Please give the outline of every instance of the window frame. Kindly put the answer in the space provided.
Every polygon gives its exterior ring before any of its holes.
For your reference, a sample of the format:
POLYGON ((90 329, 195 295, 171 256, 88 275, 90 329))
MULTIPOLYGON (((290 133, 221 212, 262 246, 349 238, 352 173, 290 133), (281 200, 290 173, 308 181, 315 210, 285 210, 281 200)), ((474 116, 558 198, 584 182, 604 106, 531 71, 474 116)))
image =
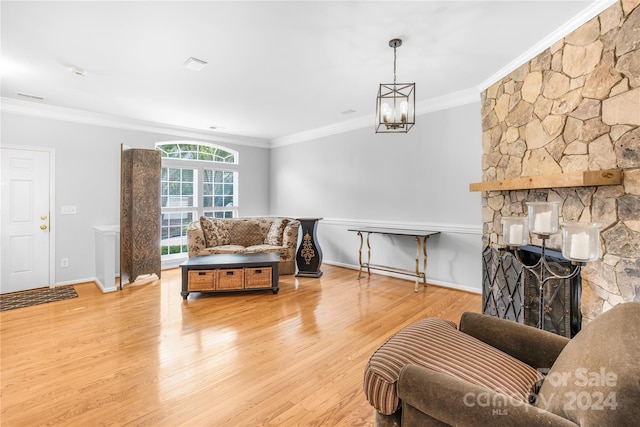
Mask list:
MULTIPOLYGON (((229 148, 209 143, 185 141, 163 141, 155 144, 158 151, 164 151, 157 147, 172 144, 185 144, 208 147, 223 150, 233 155, 234 162, 223 162, 211 160, 189 159, 178 157, 161 157, 161 168, 192 169, 195 176, 193 200, 194 206, 171 206, 161 207, 161 215, 186 212, 191 213, 193 221, 197 221, 202 216, 210 216, 230 218, 238 216, 239 204, 239 165, 238 152, 229 148), (227 172, 233 173, 233 206, 228 207, 222 206, 218 207, 214 206, 204 208, 204 170, 227 172)), ((162 255, 162 260, 167 261, 187 258, 187 252, 162 255)), ((160 250, 163 245, 161 236, 160 250)), ((186 238, 186 230, 185 235, 180 237, 186 238)), ((167 252, 171 252, 169 247, 167 252)), ((169 236, 171 224, 169 227, 169 236)))

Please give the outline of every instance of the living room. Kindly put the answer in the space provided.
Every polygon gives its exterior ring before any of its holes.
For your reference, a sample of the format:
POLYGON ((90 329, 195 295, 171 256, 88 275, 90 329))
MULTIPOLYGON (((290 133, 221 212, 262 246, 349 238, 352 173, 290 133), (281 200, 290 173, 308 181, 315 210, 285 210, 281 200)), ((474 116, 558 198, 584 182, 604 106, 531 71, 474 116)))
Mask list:
MULTIPOLYGON (((482 292, 481 254, 486 245, 485 201, 480 193, 469 191, 469 183, 484 181, 483 121, 481 93, 561 38, 616 2, 602 2, 566 2, 564 12, 546 22, 548 29, 538 29, 540 36, 519 50, 516 55, 479 78, 474 86, 422 98, 416 126, 406 134, 376 135, 367 119, 347 121, 338 112, 335 122, 319 128, 300 128, 296 133, 265 136, 244 136, 115 117, 94 111, 84 111, 35 100, 25 101, 14 93, 4 93, 7 71, 3 71, 2 146, 48 147, 55 151, 55 202, 53 209, 55 236, 51 275, 56 285, 84 283, 96 277, 94 227, 118 224, 120 216, 120 144, 126 144, 138 148, 154 149, 157 143, 175 141, 199 141, 229 148, 239 153, 238 173, 240 177, 238 216, 276 215, 298 217, 323 217, 317 229, 326 264, 355 271, 358 267, 358 238, 349 228, 366 225, 430 229, 441 233, 429 241, 428 283, 478 294, 482 292), (59 213, 63 206, 76 206, 77 212, 71 215, 59 213)), ((391 239, 377 242, 381 262, 411 269, 414 263, 415 245, 411 240, 391 239)), ((399 77, 411 79, 411 38, 397 52, 399 77)), ((10 28, 15 5, 3 2, 3 57, 14 39, 5 37, 5 28, 10 28)), ((392 35, 383 37, 379 60, 384 70, 391 70, 392 51, 386 44, 392 35)), ((606 294, 595 292, 609 303, 634 300, 636 293, 613 296, 615 289, 606 294)), ((415 77, 419 90, 435 77, 423 74, 415 77)), ((378 83, 389 78, 390 72, 370 78, 374 94, 378 83)), ((638 2, 622 2, 627 14, 638 2)), ((26 10, 14 22, 23 22, 30 13, 26 10)), ((299 103, 314 103, 313 99, 301 97, 299 103)), ((81 93, 82 79, 73 83, 81 93)), ((163 104, 162 90, 158 90, 158 103, 163 104)), ((589 306, 603 304, 589 298, 589 306)), ((93 78, 89 71, 81 79, 93 78)))
MULTIPOLYGON (((420 121, 408 134, 371 134, 372 121, 365 116, 344 123, 345 116, 336 111, 332 116, 336 121, 321 129, 302 128, 294 134, 274 135, 269 139, 234 135, 174 126, 161 126, 148 120, 135 121, 72 108, 57 108, 46 101, 28 100, 12 92, 2 100, 2 145, 46 146, 55 149, 55 207, 52 211, 55 240, 53 266, 55 284, 70 284, 95 277, 94 226, 118 225, 119 221, 120 144, 153 150, 156 143, 171 141, 202 141, 237 150, 241 158, 237 168, 240 175, 238 215, 242 216, 275 215, 324 217, 319 226, 325 262, 352 267, 357 265, 358 236, 346 231, 350 226, 363 224, 420 227, 444 232, 428 243, 435 249, 429 252, 429 278, 433 283, 479 292, 481 233, 480 194, 468 192, 468 183, 481 181, 482 151, 479 88, 454 86, 453 93, 442 93, 443 76, 411 75, 410 55, 420 55, 420 48, 407 40, 398 50, 398 79, 417 79, 422 99, 420 121), (77 214, 60 215, 61 206, 77 206, 77 214), (68 267, 60 267, 61 259, 68 259, 68 267), (405 187, 397 185, 403 182, 412 183, 405 187), (380 200, 383 193, 388 200, 380 200)), ((96 85, 105 78, 98 71, 78 77, 57 64, 63 76, 48 74, 15 91, 31 93, 52 78, 62 79, 81 95, 85 84, 96 85)), ((381 76, 367 77, 373 89, 365 94, 363 110, 371 103, 379 82, 392 79, 393 52, 385 35, 376 50, 381 76)), ((383 263, 411 269, 415 248, 413 242, 400 240, 379 247, 383 263)), ((81 29, 90 35, 94 19, 107 12, 85 4, 71 6, 65 20, 59 19, 50 37, 63 27, 73 29, 74 9, 88 14, 84 24, 59 40, 64 45, 81 29)), ((585 5, 568 5, 551 20, 536 24, 537 36, 524 34, 531 47, 568 20, 585 5)), ((5 4, 3 33, 8 34, 11 25, 33 17, 40 4, 19 6, 20 14, 12 21, 10 11, 17 3, 5 4)), ((197 79, 209 69, 198 72, 182 68, 179 79, 197 79)), ((494 73, 515 58, 505 56, 502 64, 489 64, 489 73, 494 73)), ((497 80, 489 74, 478 78, 471 69, 464 72, 479 82, 497 80)), ((304 5, 289 4, 301 17, 306 17, 304 5)), ((12 77, 12 67, 3 72, 5 88, 12 77)), ((120 101, 115 105, 121 110, 134 107, 120 101)), ((100 43, 103 53, 112 50, 103 39, 100 43)), ((109 96, 102 87, 93 97, 109 96)), ((519 55, 525 50, 516 45, 510 49, 519 55)), ((400 34, 406 24, 398 22, 394 24, 400 34)), ((509 8, 512 14, 520 6, 492 5, 509 8)), ((26 77, 25 70, 18 67, 16 73, 26 77)), ((52 11, 61 9, 52 2, 52 11)), ((43 41, 35 37, 35 47, 43 41)), ((4 50, 10 66, 9 50, 4 50)), ((542 17, 545 13, 543 9, 536 12, 542 17)))

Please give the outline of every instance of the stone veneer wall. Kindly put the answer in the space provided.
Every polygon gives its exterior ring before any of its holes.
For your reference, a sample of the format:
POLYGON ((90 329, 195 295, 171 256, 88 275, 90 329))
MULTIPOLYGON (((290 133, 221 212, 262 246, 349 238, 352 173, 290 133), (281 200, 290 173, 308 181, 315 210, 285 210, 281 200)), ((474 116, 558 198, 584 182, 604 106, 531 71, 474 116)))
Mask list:
MULTIPOLYGON (((583 322, 587 322, 616 304, 640 299, 640 6, 640 0, 621 0, 487 89, 482 93, 483 157, 483 182, 530 176, 592 170, 623 169, 623 185, 610 186, 486 192, 482 194, 483 246, 503 247, 501 217, 506 216, 526 216, 526 201, 562 201, 561 221, 597 222, 602 224, 601 244, 602 254, 600 260, 586 265, 582 271, 582 306, 583 322)), ((560 249, 562 233, 557 233, 547 242, 550 247, 560 249)), ((541 244, 534 237, 533 244, 541 244)))

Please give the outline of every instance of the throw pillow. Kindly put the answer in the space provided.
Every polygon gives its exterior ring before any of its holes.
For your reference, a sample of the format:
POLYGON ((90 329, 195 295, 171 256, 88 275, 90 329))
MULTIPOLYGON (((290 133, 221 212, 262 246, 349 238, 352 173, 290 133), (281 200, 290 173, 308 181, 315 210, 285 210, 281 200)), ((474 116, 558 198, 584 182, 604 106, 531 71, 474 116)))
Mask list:
POLYGON ((217 244, 218 246, 231 244, 230 231, 230 226, 228 221, 219 219, 213 220, 214 228, 215 233, 217 238, 217 244))
POLYGON ((275 219, 272 224, 268 233, 265 239, 264 244, 272 245, 277 246, 282 246, 283 242, 283 236, 284 230, 289 222, 289 219, 285 218, 280 219, 275 219))
POLYGON ((213 218, 208 218, 204 216, 200 218, 201 229, 202 228, 207 248, 230 244, 229 224, 225 221, 213 218))
POLYGON ((229 232, 231 241, 235 245, 240 245, 246 247, 263 244, 263 236, 258 222, 254 220, 238 219, 230 222, 230 227, 229 232))
POLYGON ((213 247, 217 246, 217 237, 215 228, 212 220, 206 217, 202 216, 200 219, 200 223, 203 233, 205 241, 205 247, 213 247))

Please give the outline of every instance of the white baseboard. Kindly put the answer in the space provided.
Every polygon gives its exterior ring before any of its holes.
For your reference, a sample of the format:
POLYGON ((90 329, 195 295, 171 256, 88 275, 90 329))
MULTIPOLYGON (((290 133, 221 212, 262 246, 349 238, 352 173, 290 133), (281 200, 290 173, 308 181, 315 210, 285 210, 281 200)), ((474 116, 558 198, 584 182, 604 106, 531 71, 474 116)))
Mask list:
MULTIPOLYGON (((457 290, 478 294, 482 294, 482 290, 464 285, 456 284, 427 277, 427 283, 457 290)), ((401 279, 413 282, 415 282, 415 279, 409 279, 408 276, 397 273, 380 270, 381 271, 376 270, 375 274, 401 279)), ((323 260, 323 263, 359 271, 360 267, 356 265, 342 263, 329 260, 323 260)))
POLYGON ((90 277, 90 278, 68 281, 61 282, 57 282, 51 287, 57 287, 62 286, 82 284, 92 282, 104 293, 112 292, 117 291, 117 286, 116 288, 115 283, 113 287, 104 287, 99 281, 96 277, 90 277))
POLYGON ((111 287, 104 287, 104 286, 96 277, 95 282, 96 284, 102 292, 102 293, 106 293, 113 292, 117 291, 118 289, 115 285, 115 284, 111 287))
MULTIPOLYGON (((102 293, 107 293, 114 292, 118 290, 116 286, 110 287, 104 287, 97 278, 93 277, 89 278, 55 283, 52 287, 81 284, 90 282, 94 282, 96 286, 100 289, 102 293)), ((434 279, 427 276, 427 282, 431 284, 453 289, 477 294, 481 294, 483 290, 463 285, 434 279)), ((360 267, 357 265, 347 264, 329 260, 323 260, 324 264, 332 265, 358 271, 360 267)), ((384 271, 376 271, 375 274, 396 278, 413 282, 416 280, 410 279, 405 275, 384 271)), ((178 266, 167 266, 163 265, 162 270, 174 268, 178 266)))

